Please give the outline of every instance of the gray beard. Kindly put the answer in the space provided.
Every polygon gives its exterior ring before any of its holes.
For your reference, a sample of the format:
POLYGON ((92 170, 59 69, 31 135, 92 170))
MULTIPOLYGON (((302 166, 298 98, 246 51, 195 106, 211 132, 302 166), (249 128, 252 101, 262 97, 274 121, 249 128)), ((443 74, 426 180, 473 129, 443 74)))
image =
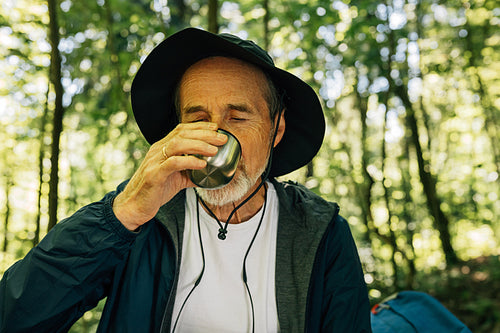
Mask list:
POLYGON ((246 170, 246 167, 243 160, 240 160, 241 165, 240 172, 236 174, 229 184, 219 189, 213 189, 197 188, 196 191, 203 201, 208 204, 214 206, 223 206, 230 203, 236 202, 243 198, 248 193, 264 172, 266 167, 267 163, 253 175, 249 175, 246 170))

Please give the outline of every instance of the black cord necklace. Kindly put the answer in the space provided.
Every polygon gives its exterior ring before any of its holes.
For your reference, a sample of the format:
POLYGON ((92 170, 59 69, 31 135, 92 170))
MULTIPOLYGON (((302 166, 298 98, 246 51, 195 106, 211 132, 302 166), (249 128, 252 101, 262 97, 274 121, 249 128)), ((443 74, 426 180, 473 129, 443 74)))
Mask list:
MULTIPOLYGON (((187 302, 191 295, 199 284, 200 283, 205 270, 205 257, 203 244, 202 239, 200 224, 199 207, 198 200, 196 200, 196 208, 197 222, 198 236, 201 250, 202 262, 202 268, 201 272, 199 276, 195 282, 192 288, 186 297, 182 304, 180 308, 173 327, 172 329, 172 333, 174 333, 178 323, 181 314, 187 302)), ((196 195, 196 199, 198 199, 198 195, 195 190, 196 195)))
MULTIPOLYGON (((253 300, 247 281, 247 273, 246 264, 247 258, 259 231, 263 221, 266 212, 267 202, 267 187, 264 187, 265 191, 264 196, 264 202, 261 216, 255 232, 245 254, 243 262, 242 273, 242 279, 249 297, 250 301, 252 317, 252 332, 255 332, 255 312, 254 307, 253 300)), ((196 204, 197 227, 202 259, 202 269, 199 276, 195 282, 192 288, 186 297, 182 304, 180 308, 173 327, 172 332, 175 332, 181 314, 188 300, 194 291, 201 281, 205 270, 205 258, 203 242, 201 231, 200 222, 199 205, 197 200, 196 204)), ((195 190, 196 198, 205 206, 204 202, 201 200, 195 190)), ((214 217, 222 228, 220 221, 211 213, 212 217, 214 217)), ((227 229, 227 221, 225 226, 227 229)), ((211 211, 208 209, 209 213, 211 211)))
POLYGON ((262 215, 259 221, 259 223, 244 257, 242 272, 242 278, 248 294, 250 300, 252 316, 252 332, 255 332, 255 317, 253 299, 247 282, 247 278, 246 261, 251 248, 256 238, 259 231, 264 218, 266 212, 267 198, 267 187, 264 187, 265 191, 264 198, 264 203, 262 215))
MULTIPOLYGON (((224 227, 216 216, 199 196, 195 189, 196 196, 197 200, 196 204, 197 212, 197 219, 198 233, 201 250, 202 259, 203 263, 202 270, 194 285, 183 302, 175 321, 172 331, 174 333, 180 317, 181 313, 189 298, 201 281, 205 268, 205 258, 200 227, 199 210, 198 199, 209 213, 217 222, 219 226, 218 238, 221 240, 226 240, 227 229, 229 222, 237 210, 251 199, 260 189, 265 183, 271 170, 274 146, 275 141, 280 122, 281 116, 283 111, 282 109, 284 94, 280 96, 278 116, 271 143, 268 164, 258 187, 244 200, 237 206, 233 210, 226 221, 224 227)), ((243 274, 243 281, 250 299, 252 314, 252 332, 255 332, 255 319, 253 302, 251 294, 247 283, 246 262, 247 257, 262 223, 264 217, 267 200, 267 188, 264 186, 265 190, 263 212, 256 231, 248 248, 244 258, 242 276, 243 274)))
MULTIPOLYGON (((210 216, 214 218, 220 227, 218 231, 218 237, 221 241, 226 239, 227 229, 229 223, 231 219, 239 208, 249 201, 260 189, 265 183, 265 178, 263 177, 259 185, 249 196, 233 209, 226 221, 224 226, 219 219, 208 206, 201 197, 199 197, 196 191, 196 195, 198 199, 210 215, 210 216)), ((265 193, 267 194, 267 189, 265 193)))
POLYGON ((281 108, 283 101, 284 96, 281 96, 280 101, 280 106, 277 119, 276 124, 271 142, 269 157, 267 166, 263 175, 262 176, 261 181, 257 188, 244 200, 240 204, 235 207, 228 217, 228 218, 223 226, 220 221, 217 217, 201 198, 196 194, 199 200, 212 217, 216 220, 219 226, 218 235, 219 240, 225 240, 227 236, 227 228, 229 223, 231 219, 238 209, 248 202, 260 189, 264 185, 265 181, 268 177, 271 170, 274 146, 280 122, 281 115, 283 110, 281 108))

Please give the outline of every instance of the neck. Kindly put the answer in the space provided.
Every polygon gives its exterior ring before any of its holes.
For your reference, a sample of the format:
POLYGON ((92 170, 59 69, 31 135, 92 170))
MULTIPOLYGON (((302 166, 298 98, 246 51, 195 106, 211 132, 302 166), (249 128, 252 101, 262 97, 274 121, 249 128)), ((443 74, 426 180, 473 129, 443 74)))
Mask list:
MULTIPOLYGON (((236 224, 244 222, 248 220, 254 216, 260 210, 264 203, 265 197, 265 190, 266 184, 264 184, 254 196, 234 213, 229 222, 231 224, 236 224)), ((258 187, 260 183, 260 178, 243 198, 236 202, 233 202, 222 206, 218 206, 206 204, 207 206, 212 212, 218 218, 220 222, 225 223, 234 209, 248 197, 258 187)), ((201 206, 210 214, 203 205, 201 206)))

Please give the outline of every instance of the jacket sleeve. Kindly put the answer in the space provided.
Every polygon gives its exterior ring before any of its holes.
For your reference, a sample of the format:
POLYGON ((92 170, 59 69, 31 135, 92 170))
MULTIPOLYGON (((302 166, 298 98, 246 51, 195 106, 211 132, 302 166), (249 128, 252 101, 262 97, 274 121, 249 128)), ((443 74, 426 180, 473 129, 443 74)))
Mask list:
POLYGON ((310 332, 348 332, 352 333, 371 332, 369 299, 363 273, 356 246, 352 237, 347 221, 338 215, 328 228, 322 242, 322 252, 317 258, 315 276, 317 282, 312 302, 317 309, 321 308, 318 320, 312 326, 310 332))
POLYGON ((116 266, 126 258, 136 235, 125 228, 117 219, 112 210, 112 201, 117 193, 111 192, 100 201, 82 208, 73 215, 57 224, 36 247, 31 250, 23 259, 17 262, 6 271, 0 283, 0 332, 66 332, 76 320, 88 310, 96 306, 99 300, 105 297, 116 266))

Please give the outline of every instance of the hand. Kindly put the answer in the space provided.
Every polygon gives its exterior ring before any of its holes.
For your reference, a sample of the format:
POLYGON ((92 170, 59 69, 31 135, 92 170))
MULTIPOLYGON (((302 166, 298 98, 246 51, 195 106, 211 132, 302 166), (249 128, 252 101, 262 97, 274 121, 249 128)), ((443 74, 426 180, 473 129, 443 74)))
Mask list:
POLYGON ((186 170, 193 169, 203 169, 206 165, 206 161, 196 158, 193 154, 208 156, 214 156, 218 151, 217 146, 223 145, 227 140, 226 136, 217 132, 218 124, 207 122, 196 122, 194 123, 181 123, 165 137, 151 146, 143 161, 123 191, 115 199, 113 203, 113 210, 116 216, 128 230, 134 230, 154 217, 161 206, 168 202, 182 189, 195 186, 187 175, 186 170))

